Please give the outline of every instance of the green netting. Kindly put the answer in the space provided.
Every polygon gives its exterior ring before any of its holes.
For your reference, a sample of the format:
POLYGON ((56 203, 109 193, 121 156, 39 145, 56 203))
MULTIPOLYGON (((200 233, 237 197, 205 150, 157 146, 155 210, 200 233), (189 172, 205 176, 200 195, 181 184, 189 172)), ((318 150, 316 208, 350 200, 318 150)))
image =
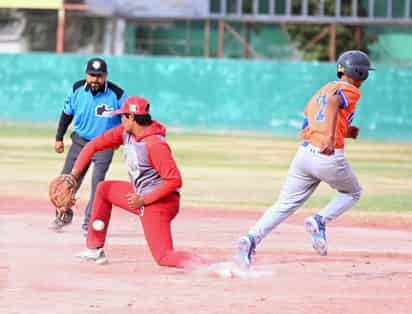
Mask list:
POLYGON ((400 28, 391 28, 387 27, 383 28, 369 27, 366 30, 366 36, 375 36, 376 40, 368 47, 371 58, 376 62, 392 64, 412 65, 412 34, 410 29, 400 28))
POLYGON ((133 54, 136 50, 136 29, 133 25, 127 24, 126 23, 125 38, 125 52, 128 54, 133 54))
MULTIPOLYGON (((137 50, 143 51, 152 55, 164 55, 201 57, 205 55, 205 27, 204 22, 185 21, 175 22, 152 25, 139 25, 134 33, 137 38, 137 50)), ((258 55, 263 57, 283 59, 290 58, 293 52, 287 35, 279 25, 257 24, 250 24, 232 23, 226 22, 239 36, 249 38, 249 42, 258 55)), ((224 35, 224 56, 232 58, 241 58, 246 56, 244 44, 238 40, 235 35, 226 29, 224 35)), ((209 56, 217 56, 218 44, 218 26, 217 22, 213 21, 210 26, 209 41, 209 56)), ((130 36, 126 37, 129 41, 130 36)))
MULTIPOLYGON (((392 16, 396 18, 400 18, 404 17, 405 11, 406 0, 396 0, 390 1, 384 0, 375 0, 374 3, 373 10, 374 8, 374 16, 379 17, 387 17, 388 7, 391 1, 391 5, 392 16)), ((368 8, 368 0, 361 0, 361 4, 364 8, 368 8)), ((409 12, 409 16, 412 16, 412 5, 409 12)))
MULTIPOLYGON (((372 27, 368 26, 365 31, 366 35, 376 37, 376 41, 368 47, 372 59, 378 62, 396 64, 412 64, 412 32, 410 28, 394 27, 372 27)), ((375 0, 373 8, 374 16, 382 18, 387 17, 388 13, 388 5, 391 5, 390 10, 393 18, 404 18, 405 14, 406 0, 386 1, 388 0, 375 0)), ((364 8, 368 8, 369 0, 362 0, 361 4, 364 8)), ((407 15, 412 18, 412 4, 407 15)))

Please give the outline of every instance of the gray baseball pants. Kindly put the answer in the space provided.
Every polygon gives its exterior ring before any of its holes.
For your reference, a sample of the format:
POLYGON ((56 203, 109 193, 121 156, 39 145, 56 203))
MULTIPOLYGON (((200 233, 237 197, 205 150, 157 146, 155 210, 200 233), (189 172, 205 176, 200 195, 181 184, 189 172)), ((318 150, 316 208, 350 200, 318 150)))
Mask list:
MULTIPOLYGON (((90 219, 92 208, 97 186, 99 182, 103 181, 107 172, 112 161, 114 151, 112 149, 108 149, 103 151, 97 152, 92 158, 91 162, 87 166, 79 178, 78 183, 78 187, 79 189, 85 176, 88 170, 91 163, 94 164, 92 176, 91 189, 90 196, 85 212, 84 220, 82 228, 86 230, 88 229, 88 224, 90 219)), ((83 147, 89 142, 78 135, 77 133, 73 132, 71 135, 72 144, 66 157, 62 173, 70 173, 83 147)))
POLYGON ((360 199, 361 191, 361 187, 354 173, 345 158, 343 149, 337 149, 333 155, 325 155, 320 153, 318 148, 309 144, 305 143, 305 146, 300 146, 290 166, 286 181, 281 191, 277 201, 270 207, 266 211, 254 226, 250 229, 249 234, 253 235, 258 245, 275 227, 292 214, 306 201, 315 190, 320 182, 324 182, 337 191, 337 194, 318 214, 323 217, 325 223, 332 221, 354 205, 360 199))

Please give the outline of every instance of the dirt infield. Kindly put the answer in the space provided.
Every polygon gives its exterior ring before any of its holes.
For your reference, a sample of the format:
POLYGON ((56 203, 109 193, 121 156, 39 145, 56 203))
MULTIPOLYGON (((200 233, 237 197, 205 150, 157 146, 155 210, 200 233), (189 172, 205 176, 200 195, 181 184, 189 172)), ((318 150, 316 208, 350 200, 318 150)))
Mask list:
MULTIPOLYGON (((106 250, 110 262, 107 266, 75 261, 74 255, 85 247, 85 240, 80 231, 80 211, 72 225, 63 232, 55 233, 47 229, 53 212, 46 201, 3 198, 0 202, 0 229, 3 236, 0 240, 0 313, 48 314, 53 313, 94 313, 115 314, 138 313, 322 313, 336 314, 341 313, 412 313, 412 216, 372 216, 348 213, 328 227, 329 253, 327 257, 317 256, 311 248, 309 239, 302 226, 305 213, 301 212, 289 219, 271 234, 258 249, 253 269, 239 277, 223 278, 210 271, 188 271, 157 267, 154 263, 146 246, 140 224, 134 216, 120 210, 114 210, 106 250)), ((231 261, 237 238, 251 226, 259 216, 258 212, 240 212, 183 208, 173 224, 176 248, 194 251, 217 262, 231 261)))

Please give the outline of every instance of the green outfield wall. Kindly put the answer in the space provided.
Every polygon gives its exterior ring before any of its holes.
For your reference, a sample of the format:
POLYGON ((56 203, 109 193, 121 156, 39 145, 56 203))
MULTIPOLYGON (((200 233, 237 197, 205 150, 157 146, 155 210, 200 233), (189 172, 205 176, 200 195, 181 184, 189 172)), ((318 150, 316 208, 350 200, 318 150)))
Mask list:
MULTIPOLYGON (((106 57, 109 70, 109 79, 121 86, 131 95, 140 95, 150 100, 153 117, 170 127, 192 130, 263 132, 283 136, 297 136, 302 120, 302 111, 308 98, 327 81, 335 79, 335 65, 328 63, 299 63, 264 61, 254 61, 126 56, 121 57, 106 57)), ((77 55, 32 54, 1 54, 0 59, 0 101, 1 107, 0 122, 15 122, 56 123, 61 112, 65 96, 70 90, 73 82, 84 78, 84 65, 89 56, 77 55)), ((361 129, 361 137, 369 139, 402 140, 412 140, 412 68, 390 66, 376 64, 377 69, 370 77, 361 89, 362 95, 354 121, 361 129)))

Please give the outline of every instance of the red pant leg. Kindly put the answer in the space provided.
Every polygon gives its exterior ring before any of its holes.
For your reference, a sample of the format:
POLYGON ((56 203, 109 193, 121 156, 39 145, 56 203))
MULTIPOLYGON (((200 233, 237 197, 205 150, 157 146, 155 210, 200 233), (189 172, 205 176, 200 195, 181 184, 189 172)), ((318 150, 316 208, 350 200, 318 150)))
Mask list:
POLYGON ((177 194, 173 194, 157 202, 145 207, 145 211, 144 215, 141 219, 146 239, 152 254, 156 262, 161 266, 176 267, 181 268, 195 266, 195 264, 203 263, 203 260, 199 257, 188 252, 182 251, 175 251, 173 247, 173 243, 171 231, 171 222, 177 214, 179 209, 180 198, 177 194))
MULTIPOLYGON (((141 218, 145 236, 151 252, 156 262, 161 266, 178 267, 180 268, 193 266, 200 263, 206 263, 203 259, 190 253, 182 251, 174 251, 171 230, 171 222, 178 212, 180 202, 180 198, 177 194, 173 194, 158 202, 145 206, 144 214, 141 218)), ((131 184, 125 181, 103 181, 98 185, 91 215, 90 224, 88 229, 87 244, 87 248, 99 248, 104 246, 113 205, 120 207, 134 214, 140 214, 139 210, 131 209, 127 203, 126 195, 133 192, 131 184), (94 220, 102 220, 104 223, 104 227, 100 232, 93 229, 92 224, 94 220)))
POLYGON ((127 202, 126 195, 133 192, 133 190, 130 182, 124 181, 103 181, 98 184, 93 205, 87 236, 87 248, 99 248, 104 246, 113 205, 114 205, 127 210, 137 215, 138 211, 129 207, 127 202), (93 229, 92 224, 94 220, 101 220, 104 222, 104 226, 103 230, 97 231, 93 229))

